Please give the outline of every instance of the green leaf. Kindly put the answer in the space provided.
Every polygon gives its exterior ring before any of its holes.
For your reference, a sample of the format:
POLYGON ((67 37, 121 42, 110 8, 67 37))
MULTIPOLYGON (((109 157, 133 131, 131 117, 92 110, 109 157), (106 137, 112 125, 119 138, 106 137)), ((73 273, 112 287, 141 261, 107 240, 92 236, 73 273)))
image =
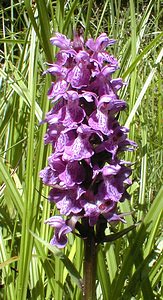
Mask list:
POLYGON ((30 231, 33 237, 36 239, 43 245, 51 251, 54 255, 54 256, 59 258, 63 263, 67 269, 70 275, 76 284, 81 288, 82 288, 82 280, 80 275, 73 264, 68 258, 62 251, 57 249, 57 247, 51 245, 47 242, 43 240, 43 239, 39 237, 34 233, 30 231))
POLYGON ((22 217, 23 211, 23 203, 21 195, 20 195, 16 186, 12 178, 12 174, 10 173, 9 172, 7 168, 3 162, 3 161, 0 157, 0 176, 1 180, 5 183, 6 187, 7 188, 11 198, 20 216, 22 217))
MULTIPOLYGON (((147 237, 150 238, 150 235, 157 222, 157 219, 159 215, 162 210, 163 186, 159 192, 152 204, 149 210, 141 224, 139 230, 134 232, 133 236, 133 240, 126 253, 124 261, 119 276, 115 277, 116 279, 114 283, 112 294, 112 298, 114 299, 118 299, 122 291, 127 274, 128 275, 136 260, 139 257, 142 246, 144 241, 147 237)), ((140 262, 141 264, 141 259, 140 262)))

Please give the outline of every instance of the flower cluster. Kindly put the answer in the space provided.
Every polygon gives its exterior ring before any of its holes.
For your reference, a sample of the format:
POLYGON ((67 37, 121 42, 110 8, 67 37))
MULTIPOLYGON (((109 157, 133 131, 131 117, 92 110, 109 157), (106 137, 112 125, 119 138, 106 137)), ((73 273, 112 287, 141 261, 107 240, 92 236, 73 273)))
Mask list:
POLYGON ((112 74, 118 69, 118 63, 115 57, 106 52, 105 48, 113 44, 116 41, 109 39, 104 32, 95 40, 91 38, 84 43, 83 37, 76 33, 72 41, 62 34, 56 33, 50 42, 60 48, 55 60, 44 73, 48 73, 55 77, 48 92, 48 97, 54 105, 51 110, 47 114, 44 121, 48 123, 48 128, 45 137, 45 144, 51 143, 52 147, 52 153, 48 160, 48 166, 40 172, 40 176, 44 184, 52 188, 49 195, 49 200, 55 203, 61 215, 66 216, 67 221, 60 216, 53 216, 45 222, 55 228, 55 234, 50 243, 61 248, 65 246, 67 242, 66 234, 75 229, 76 224, 80 219, 87 218, 90 226, 96 225, 102 216, 107 222, 123 220, 122 216, 117 214, 117 203, 129 197, 126 190, 131 183, 129 177, 132 173, 128 163, 118 158, 119 153, 126 150, 130 151, 135 147, 135 143, 127 138, 128 129, 120 125, 118 121, 119 112, 126 108, 126 102, 118 98, 117 92, 123 85, 122 78, 112 79, 112 74), (77 221, 69 222, 73 217, 77 221))

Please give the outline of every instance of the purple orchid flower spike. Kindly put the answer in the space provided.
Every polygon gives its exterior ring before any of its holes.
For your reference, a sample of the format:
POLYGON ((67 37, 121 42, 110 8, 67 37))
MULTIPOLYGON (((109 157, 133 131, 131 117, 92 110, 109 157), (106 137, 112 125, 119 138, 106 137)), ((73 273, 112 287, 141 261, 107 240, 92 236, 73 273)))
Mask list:
POLYGON ((89 38, 85 43, 82 35, 76 32, 72 41, 62 34, 57 33, 50 40, 52 44, 60 48, 55 58, 54 63, 48 65, 49 67, 43 74, 49 73, 55 77, 48 92, 48 97, 54 105, 43 121, 47 123, 48 127, 47 132, 44 139, 46 144, 52 144, 52 153, 48 160, 48 165, 39 173, 44 185, 52 187, 49 196, 49 201, 55 204, 61 216, 53 216, 45 222, 54 228, 54 235, 51 241, 52 245, 62 248, 67 244, 67 233, 78 231, 82 237, 86 237, 90 228, 97 226, 97 239, 98 243, 104 240, 104 230, 108 223, 121 221, 124 222, 123 215, 118 213, 118 203, 130 198, 127 189, 132 183, 130 179, 131 169, 130 163, 120 160, 119 155, 122 151, 132 151, 137 145, 128 139, 128 129, 120 125, 118 119, 118 114, 126 108, 126 102, 119 97, 117 93, 125 84, 121 78, 112 78, 113 73, 118 69, 118 62, 115 57, 108 52, 107 48, 113 45, 116 42, 103 33, 95 40, 89 38), (69 222, 73 217, 77 220, 72 228, 69 222))

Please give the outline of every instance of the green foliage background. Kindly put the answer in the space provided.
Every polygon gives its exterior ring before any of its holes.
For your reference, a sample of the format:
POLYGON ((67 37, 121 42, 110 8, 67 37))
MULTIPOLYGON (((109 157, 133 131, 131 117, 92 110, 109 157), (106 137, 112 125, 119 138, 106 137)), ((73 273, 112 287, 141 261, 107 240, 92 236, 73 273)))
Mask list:
POLYGON ((163 2, 159 0, 143 1, 125 0, 87 1, 17 0, 1 1, 0 8, 0 145, 0 221, 1 225, 0 236, 0 297, 5 300, 46 299, 72 299, 77 300, 82 298, 81 289, 83 246, 83 242, 77 237, 70 235, 69 243, 65 250, 60 251, 49 245, 52 231, 43 221, 55 212, 55 208, 45 199, 48 195, 48 187, 43 187, 38 172, 46 165, 50 147, 44 146, 43 139, 46 130, 45 125, 38 125, 51 105, 46 96, 50 81, 50 76, 43 77, 42 72, 46 68, 45 61, 52 62, 56 51, 49 43, 49 38, 57 31, 72 37, 73 31, 77 24, 85 27, 85 38, 90 36, 97 37, 100 33, 105 32, 112 38, 118 40, 111 52, 119 59, 120 68, 116 73, 116 77, 122 77, 128 84, 119 95, 128 102, 128 108, 125 113, 121 114, 121 123, 130 128, 130 138, 138 142, 138 149, 134 153, 126 154, 126 158, 134 162, 133 183, 131 190, 132 198, 130 202, 126 201, 120 205, 120 211, 133 213, 126 217, 127 224, 119 224, 115 227, 108 228, 108 233, 117 232, 140 221, 139 225, 130 233, 124 237, 111 243, 99 246, 98 256, 97 285, 97 299, 106 300, 130 299, 135 300, 160 299, 162 286, 161 267, 162 263, 161 250, 162 246, 161 233, 162 202, 163 194, 163 102, 162 93, 163 85, 162 81, 163 73, 162 62, 163 50, 162 46, 163 34, 163 2))

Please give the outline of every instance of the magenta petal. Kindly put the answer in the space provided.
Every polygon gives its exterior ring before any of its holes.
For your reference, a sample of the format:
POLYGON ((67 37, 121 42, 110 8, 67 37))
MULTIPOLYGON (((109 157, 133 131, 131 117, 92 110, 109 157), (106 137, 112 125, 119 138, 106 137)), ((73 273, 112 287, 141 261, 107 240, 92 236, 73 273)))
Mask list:
POLYGON ((90 203, 86 203, 84 206, 85 213, 84 216, 89 218, 89 224, 90 226, 94 226, 96 224, 100 214, 100 211, 98 207, 97 206, 97 205, 90 203))
POLYGON ((109 65, 111 66, 106 66, 102 69, 101 73, 102 71, 103 76, 107 77, 111 75, 110 74, 114 73, 117 69, 119 67, 116 65, 109 65))
POLYGON ((85 111, 77 104, 79 103, 74 103, 70 102, 69 105, 66 106, 61 110, 65 109, 65 113, 64 117, 60 118, 62 119, 60 120, 65 127, 70 127, 74 126, 74 125, 82 122, 85 116, 85 111))
POLYGON ((75 185, 76 184, 80 184, 84 181, 85 175, 84 170, 81 164, 80 164, 76 161, 72 161, 74 162, 68 162, 65 170, 59 176, 60 180, 68 187, 71 187, 75 185))
POLYGON ((115 180, 107 178, 104 182, 103 181, 99 187, 99 189, 97 197, 102 201, 102 199, 106 201, 110 200, 111 201, 118 202, 121 198, 123 194, 124 191, 122 187, 119 190, 119 186, 117 186, 115 180))
POLYGON ((59 174, 63 172, 64 172, 64 171, 66 167, 65 161, 64 163, 61 158, 62 157, 57 157, 57 159, 53 153, 49 158, 48 160, 49 162, 49 166, 50 166, 52 170, 59 172, 57 173, 59 174))
POLYGON ((69 215, 72 213, 74 214, 78 214, 82 209, 82 208, 79 201, 77 199, 77 189, 75 188, 69 189, 65 189, 53 188, 50 192, 49 198, 50 200, 55 202, 57 207, 60 211, 61 214, 64 215, 68 216, 69 215))
POLYGON ((73 90, 69 90, 69 92, 68 90, 64 97, 64 100, 65 98, 68 102, 70 99, 71 103, 73 101, 78 101, 79 97, 78 93, 77 92, 73 90))
POLYGON ((87 139, 82 139, 80 136, 76 138, 71 146, 67 146, 65 147, 65 151, 63 155, 63 159, 72 161, 75 160, 80 160, 88 158, 92 156, 94 152, 92 149, 90 144, 87 139))
POLYGON ((103 95, 100 99, 97 106, 98 108, 99 109, 104 112, 107 112, 108 110, 113 112, 114 113, 118 112, 119 111, 124 110, 126 107, 126 102, 115 98, 115 94, 111 94, 113 95, 103 95))
POLYGON ((116 164, 114 165, 107 165, 103 167, 102 172, 104 176, 111 176, 115 175, 120 171, 121 167, 120 165, 116 164))
POLYGON ((92 57, 94 58, 92 59, 95 59, 101 66, 102 67, 105 62, 108 62, 110 66, 111 65, 118 66, 118 62, 114 56, 113 56, 108 53, 104 51, 96 53, 94 53, 92 57))
POLYGON ((102 33, 95 41, 91 38, 86 42, 86 46, 93 51, 101 51, 109 45, 114 44, 115 42, 115 40, 109 40, 109 39, 106 34, 107 33, 102 33))
POLYGON ((56 228, 60 228, 58 229, 62 228, 62 227, 65 223, 65 222, 61 216, 53 216, 49 218, 50 219, 45 220, 45 224, 49 224, 50 226, 56 228))
POLYGON ((51 227, 55 228, 55 233, 51 241, 50 240, 50 244, 58 247, 59 248, 64 248, 67 243, 67 239, 66 234, 70 233, 72 230, 72 228, 71 227, 67 225, 65 220, 63 220, 61 216, 53 216, 45 221, 45 223, 50 225, 51 227))
POLYGON ((108 222, 115 222, 120 221, 124 223, 126 223, 124 219, 121 217, 123 215, 119 215, 115 213, 106 213, 105 215, 105 219, 106 218, 108 222))
POLYGON ((84 98, 87 102, 91 102, 95 101, 96 103, 97 99, 97 95, 95 93, 91 92, 83 91, 83 93, 79 95, 80 98, 84 98))
POLYGON ((66 39, 68 38, 64 35, 59 33, 55 33, 55 36, 50 39, 50 42, 54 45, 62 49, 69 49, 70 47, 70 39, 66 39))
POLYGON ((85 65, 81 65, 80 67, 77 65, 69 72, 67 77, 67 81, 70 82, 72 87, 75 88, 79 89, 88 85, 90 76, 90 72, 86 67, 85 65))
POLYGON ((51 245, 54 246, 55 246, 61 249, 65 247, 68 241, 67 237, 65 236, 61 236, 63 237, 59 239, 58 237, 54 235, 50 242, 51 245))
POLYGON ((52 99, 57 96, 57 99, 56 97, 55 101, 59 99, 66 91, 67 87, 67 82, 64 80, 58 80, 60 81, 56 81, 54 84, 54 82, 52 83, 50 88, 48 92, 48 98, 51 99, 52 99))
POLYGON ((118 78, 111 80, 111 83, 114 89, 117 91, 124 85, 126 84, 122 81, 122 79, 121 78, 118 78))
POLYGON ((89 118, 88 123, 89 125, 92 129, 101 131, 103 134, 108 135, 110 132, 108 125, 108 114, 105 114, 98 110, 94 112, 93 112, 89 118))
POLYGON ((61 51, 57 53, 56 56, 57 60, 57 64, 62 66, 65 65, 69 57, 69 54, 64 51, 61 51))
POLYGON ((50 73, 51 75, 56 76, 62 79, 64 79, 66 76, 68 71, 67 70, 65 67, 62 67, 56 64, 49 64, 52 66, 45 71, 42 73, 45 74, 50 73))
POLYGON ((64 151, 66 146, 69 146, 73 144, 75 138, 75 134, 74 130, 69 130, 67 131, 62 131, 58 137, 58 139, 56 143, 56 154, 57 152, 62 153, 64 151))
POLYGON ((57 172, 56 172, 49 167, 45 167, 41 172, 40 170, 40 178, 42 178, 43 183, 49 186, 54 186, 57 182, 58 184, 58 176, 57 172))
POLYGON ((79 51, 76 56, 75 59, 77 63, 79 63, 83 61, 83 62, 87 62, 85 61, 89 62, 90 57, 88 53, 85 51, 79 51))

